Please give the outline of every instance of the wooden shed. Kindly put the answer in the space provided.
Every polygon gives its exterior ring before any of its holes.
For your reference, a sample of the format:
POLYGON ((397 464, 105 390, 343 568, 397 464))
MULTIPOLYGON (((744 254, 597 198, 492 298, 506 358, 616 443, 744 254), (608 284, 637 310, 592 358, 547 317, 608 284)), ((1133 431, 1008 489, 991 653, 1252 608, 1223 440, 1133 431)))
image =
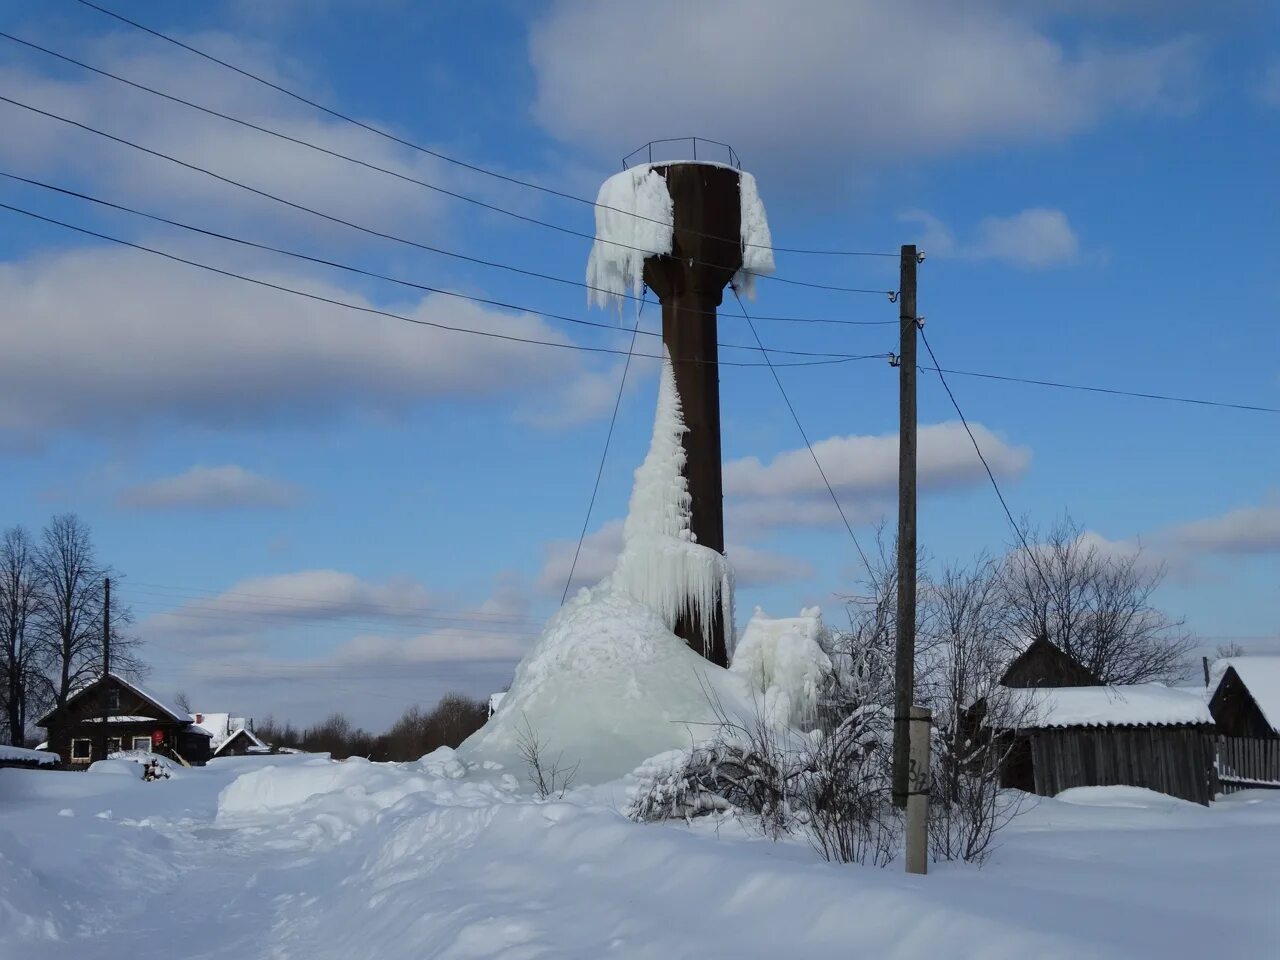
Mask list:
POLYGON ((1219 775, 1224 792, 1256 788, 1280 789, 1280 656, 1244 656, 1218 661, 1212 673, 1216 678, 1209 701, 1209 708, 1220 734, 1217 745, 1219 775))
POLYGON ((1002 785, 1049 797, 1074 786, 1135 785, 1207 805, 1217 792, 1215 765, 1215 726, 1203 696, 1153 683, 1126 686, 1046 687, 1017 691, 1026 708, 1010 713, 1021 718, 1017 729, 998 731, 997 735, 1012 739, 1010 761, 1002 772, 1002 785))
POLYGON ((1245 656, 1218 661, 1214 670, 1217 680, 1209 701, 1209 709, 1220 731, 1224 736, 1269 739, 1280 738, 1280 656, 1245 656))

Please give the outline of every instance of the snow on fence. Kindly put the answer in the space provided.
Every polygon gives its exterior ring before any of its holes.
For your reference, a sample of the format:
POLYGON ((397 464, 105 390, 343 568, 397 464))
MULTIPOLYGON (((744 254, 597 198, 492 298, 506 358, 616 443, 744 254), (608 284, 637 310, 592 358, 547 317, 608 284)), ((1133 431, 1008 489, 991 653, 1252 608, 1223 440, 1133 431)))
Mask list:
POLYGON ((1246 789, 1280 789, 1280 739, 1249 738, 1243 737, 1218 737, 1217 742, 1217 768, 1222 790, 1226 794, 1246 789))

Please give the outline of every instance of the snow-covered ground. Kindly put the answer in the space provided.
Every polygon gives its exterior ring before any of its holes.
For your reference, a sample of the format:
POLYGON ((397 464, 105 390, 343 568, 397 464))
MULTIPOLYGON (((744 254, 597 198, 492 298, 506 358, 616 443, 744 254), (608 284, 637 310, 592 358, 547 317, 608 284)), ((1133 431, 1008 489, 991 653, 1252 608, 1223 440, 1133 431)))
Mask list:
POLYGON ((111 760, 88 773, 0 769, 0 959, 169 960, 191 958, 333 960, 447 958, 873 957, 878 958, 1181 958, 1274 956, 1280 937, 1274 894, 1280 881, 1280 792, 1240 793, 1207 809, 1134 788, 1093 788, 1038 802, 1002 836, 1000 848, 984 868, 940 865, 927 877, 906 877, 899 864, 883 869, 822 863, 805 845, 751 837, 733 824, 641 825, 622 818, 626 781, 580 790, 557 802, 540 802, 499 778, 466 776, 447 750, 415 764, 385 765, 302 756, 230 758, 150 784, 138 779, 135 764, 111 760))

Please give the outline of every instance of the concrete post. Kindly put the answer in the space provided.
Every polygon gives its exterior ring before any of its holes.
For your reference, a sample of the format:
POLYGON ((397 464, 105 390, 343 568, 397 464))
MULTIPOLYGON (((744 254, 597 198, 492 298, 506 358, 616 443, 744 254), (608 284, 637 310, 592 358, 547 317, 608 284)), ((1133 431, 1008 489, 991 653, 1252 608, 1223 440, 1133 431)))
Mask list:
MULTIPOLYGON (((644 281, 662 303, 663 341, 671 358, 687 430, 683 440, 686 457, 685 473, 691 496, 691 528, 699 544, 724 552, 723 498, 716 311, 722 300, 723 290, 742 265, 740 178, 737 169, 697 162, 660 165, 653 169, 666 178, 674 209, 672 253, 645 260, 644 281)), ((717 604, 709 660, 725 667, 728 661, 723 625, 717 604)), ((683 617, 674 631, 694 649, 703 653, 701 625, 683 617)))
POLYGON ((910 740, 909 785, 906 814, 906 872, 913 874, 926 874, 928 861, 928 817, 930 777, 931 713, 929 709, 913 705, 910 709, 910 740))

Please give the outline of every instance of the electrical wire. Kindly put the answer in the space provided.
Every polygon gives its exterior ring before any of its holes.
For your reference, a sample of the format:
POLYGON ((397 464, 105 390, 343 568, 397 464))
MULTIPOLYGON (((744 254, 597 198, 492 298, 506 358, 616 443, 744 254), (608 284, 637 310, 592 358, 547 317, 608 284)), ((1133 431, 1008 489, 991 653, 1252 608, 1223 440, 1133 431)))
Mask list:
MULTIPOLYGON (((540 311, 507 302, 457 293, 453 291, 383 274, 346 264, 206 229, 109 201, 76 191, 9 173, 0 170, 0 177, 31 185, 64 195, 88 201, 102 206, 206 236, 387 282, 422 291, 466 300, 475 303, 515 310, 565 322, 602 329, 612 332, 623 332, 624 328, 611 324, 540 311)), ((778 348, 775 352, 800 356, 845 358, 853 355, 819 351, 795 351, 778 348)), ((722 347, 756 352, 758 347, 729 343, 718 343, 722 347)), ((641 330, 642 335, 660 337, 659 333, 641 330)))
POLYGON ((811 456, 864 566, 870 571, 871 566, 856 536, 845 512, 821 464, 780 378, 768 356, 752 321, 735 287, 733 292, 743 316, 746 320, 769 366, 775 382, 811 456))
MULTIPOLYGON (((526 215, 379 165, 321 145, 168 93, 89 64, 31 41, 0 31, 0 37, 141 91, 264 134, 359 166, 516 219, 573 236, 595 241, 594 235, 526 215)), ((600 237, 601 242, 623 246, 629 245, 600 237)), ((893 256, 886 254, 862 254, 870 256, 893 256)), ((564 279, 547 277, 565 282, 576 283, 564 279)), ((743 244, 747 246, 761 246, 756 244, 743 244)))
MULTIPOLYGON (((290 208, 363 233, 438 254, 462 259, 478 264, 521 273, 546 279, 585 285, 503 264, 453 252, 369 227, 285 198, 218 173, 209 169, 61 115, 0 94, 0 101, 65 124, 212 178, 223 183, 286 206, 290 208)), ((897 293, 890 291, 836 286, 802 281, 766 274, 751 274, 756 276, 785 284, 837 292, 886 295, 893 299, 897 293)), ((604 240, 604 242, 648 254, 653 251, 616 241, 604 240)))
POLYGON ((1088 392, 1205 406, 1275 414, 1280 413, 1280 408, 1162 394, 1158 394, 1060 382, 938 367, 935 359, 935 367, 918 367, 922 371, 944 373, 962 376, 1088 392))
MULTIPOLYGON (((562 594, 561 606, 565 603, 571 585, 597 497, 602 477, 626 384, 631 358, 630 350, 622 372, 617 396, 606 435, 605 441, 583 524, 562 594)), ((636 332, 638 332, 643 308, 643 302, 637 312, 630 349, 634 349, 636 332)))
MULTIPOLYGON (((598 204, 592 200, 499 172, 458 159, 387 132, 332 108, 157 30, 87 0, 76 0, 81 4, 157 38, 165 41, 334 117, 403 146, 445 162, 512 184, 583 204, 666 226, 671 224, 633 212, 598 204)), ((804 249, 773 246, 774 251, 808 255, 863 257, 898 257, 895 253, 804 249)), ((725 238, 702 233, 696 235, 733 243, 734 238, 725 238)), ((748 246, 765 246, 754 244, 744 244, 748 246)))
MULTIPOLYGON (((252 277, 69 223, 9 204, 0 203, 0 208, 89 236, 104 240, 233 279, 339 307, 422 326, 519 343, 610 355, 625 355, 626 351, 614 348, 542 340, 445 324, 407 316, 299 290, 285 285, 252 277)), ((803 361, 783 362, 780 366, 813 366, 849 362, 855 359, 872 359, 884 356, 878 355, 853 356, 803 361)), ((759 362, 719 360, 721 366, 756 367, 767 365, 759 362)), ((664 359, 659 354, 634 354, 648 359, 664 359)), ((683 359, 678 362, 716 362, 683 359)), ((623 328, 611 328, 619 332, 624 332, 623 328)))
POLYGON ((934 364, 933 369, 937 374, 980 460, 1009 523, 1034 567, 1046 590, 1052 592, 1038 559, 1025 537, 1020 526, 1014 518, 992 470, 974 434, 947 381, 943 370, 926 337, 922 326, 917 319, 916 323, 919 336, 934 364))

